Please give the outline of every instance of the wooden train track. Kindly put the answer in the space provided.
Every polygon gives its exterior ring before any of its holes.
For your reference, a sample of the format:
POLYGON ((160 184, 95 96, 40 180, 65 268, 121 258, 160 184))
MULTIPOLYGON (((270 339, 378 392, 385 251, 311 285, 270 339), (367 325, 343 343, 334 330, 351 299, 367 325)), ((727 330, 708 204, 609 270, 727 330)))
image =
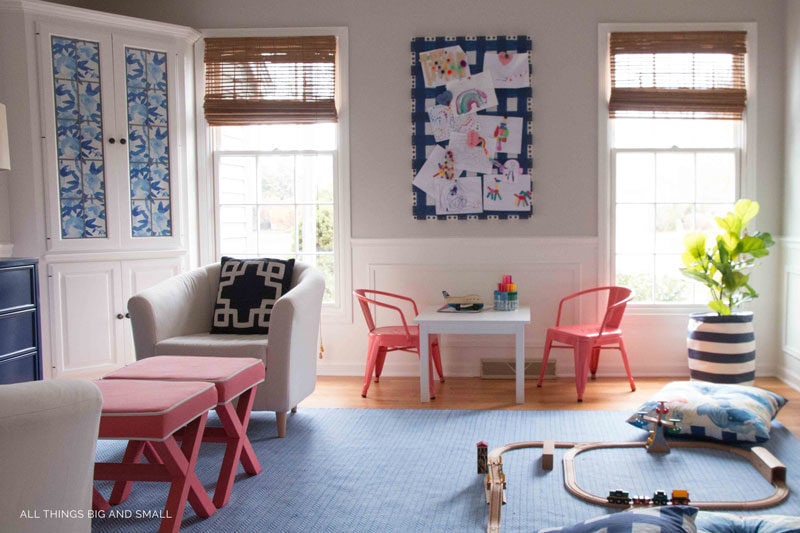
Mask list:
MULTIPOLYGON (((507 452, 525 448, 544 448, 541 460, 543 469, 552 469, 554 448, 570 449, 563 456, 564 484, 568 491, 577 497, 587 502, 608 507, 628 508, 628 505, 608 503, 606 496, 594 495, 581 488, 576 481, 574 460, 577 455, 590 450, 614 448, 645 448, 645 442, 605 443, 583 443, 544 441, 528 441, 508 444, 493 450, 488 454, 486 481, 485 485, 486 499, 489 509, 487 533, 499 533, 500 527, 502 506, 506 501, 505 491, 506 487, 505 475, 502 469, 502 455, 507 452)), ((692 501, 691 505, 704 510, 733 510, 760 509, 776 505, 784 501, 789 495, 789 490, 786 484, 786 467, 766 449, 758 446, 748 450, 711 442, 673 441, 669 443, 672 448, 702 448, 719 450, 734 454, 747 459, 762 476, 775 487, 775 491, 767 497, 749 501, 692 501)))

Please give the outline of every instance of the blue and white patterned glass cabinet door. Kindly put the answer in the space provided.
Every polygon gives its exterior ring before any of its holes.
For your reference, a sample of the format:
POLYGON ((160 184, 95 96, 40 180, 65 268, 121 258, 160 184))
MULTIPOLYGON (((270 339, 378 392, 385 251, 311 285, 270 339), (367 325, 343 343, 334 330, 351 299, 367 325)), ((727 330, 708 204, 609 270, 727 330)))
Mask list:
POLYGON ((39 24, 41 79, 42 116, 44 144, 44 164, 47 210, 47 243, 50 250, 85 250, 112 249, 118 247, 118 222, 114 206, 118 192, 118 185, 113 178, 114 158, 120 155, 109 140, 116 130, 113 91, 113 75, 110 34, 83 31, 59 25, 39 24))
POLYGON ((178 246, 176 216, 175 192, 178 187, 175 180, 176 160, 173 156, 176 137, 173 131, 173 102, 171 98, 175 53, 171 53, 168 46, 155 46, 151 40, 141 43, 131 40, 114 37, 116 65, 124 65, 124 73, 118 72, 124 78, 127 140, 128 148, 128 172, 126 216, 128 223, 122 241, 125 246, 155 248, 178 246))
POLYGON ((174 99, 177 46, 170 38, 111 32, 97 25, 74 26, 37 23, 40 40, 43 118, 48 214, 48 249, 76 251, 158 250, 182 248, 178 221, 179 175, 182 168, 175 154, 178 146, 174 99))

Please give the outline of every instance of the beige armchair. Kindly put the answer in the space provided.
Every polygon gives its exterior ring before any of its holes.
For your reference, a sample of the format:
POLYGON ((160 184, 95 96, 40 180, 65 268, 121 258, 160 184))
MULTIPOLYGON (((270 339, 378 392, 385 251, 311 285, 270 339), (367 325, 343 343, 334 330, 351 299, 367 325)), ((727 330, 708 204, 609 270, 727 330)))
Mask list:
POLYGON ((298 404, 315 390, 320 316, 325 281, 320 272, 308 264, 296 262, 292 276, 291 289, 278 299, 272 310, 268 335, 211 334, 212 316, 218 291, 220 268, 219 263, 201 267, 164 281, 131 297, 128 304, 137 359, 160 355, 172 355, 258 357, 266 364, 266 381, 258 387, 253 407, 253 411, 275 411, 279 437, 285 436, 287 413, 295 411, 298 404))
POLYGON ((0 385, 0 498, 0 529, 19 533, 82 532, 88 533, 91 529, 91 509, 95 455, 102 402, 100 391, 92 382, 83 380, 52 380, 0 385))

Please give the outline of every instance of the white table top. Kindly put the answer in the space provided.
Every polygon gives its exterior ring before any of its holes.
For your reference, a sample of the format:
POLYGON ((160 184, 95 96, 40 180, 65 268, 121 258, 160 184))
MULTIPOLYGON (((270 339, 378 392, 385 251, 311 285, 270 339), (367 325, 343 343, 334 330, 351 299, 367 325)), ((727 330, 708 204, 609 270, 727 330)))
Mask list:
POLYGON ((418 324, 423 323, 525 323, 530 323, 530 306, 519 306, 518 310, 508 311, 496 311, 491 307, 485 308, 478 312, 440 312, 436 311, 442 306, 433 306, 423 310, 413 321, 418 324))
POLYGON ((421 326, 444 333, 470 333, 470 329, 485 331, 485 327, 502 334, 506 328, 511 328, 530 323, 531 319, 531 307, 521 305, 518 310, 510 311, 496 311, 492 308, 485 308, 476 313, 463 311, 441 313, 437 311, 441 306, 426 308, 413 321, 421 326), (444 327, 449 331, 441 331, 444 327))

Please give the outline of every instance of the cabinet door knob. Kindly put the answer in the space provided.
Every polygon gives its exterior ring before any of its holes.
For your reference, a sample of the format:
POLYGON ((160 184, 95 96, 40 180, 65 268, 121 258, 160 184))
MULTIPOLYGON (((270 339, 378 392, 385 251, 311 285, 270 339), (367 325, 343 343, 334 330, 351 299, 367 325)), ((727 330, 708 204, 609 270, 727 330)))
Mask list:
POLYGON ((122 313, 118 313, 116 316, 116 318, 121 320, 121 319, 125 318, 123 314, 122 313))
POLYGON ((113 144, 117 141, 112 137, 108 139, 109 144, 113 144))
POLYGON ((120 138, 119 140, 120 144, 125 145, 127 141, 126 142, 126 138, 120 138))
POLYGON ((130 319, 130 315, 131 314, 127 313, 125 314, 125 318, 130 319))

